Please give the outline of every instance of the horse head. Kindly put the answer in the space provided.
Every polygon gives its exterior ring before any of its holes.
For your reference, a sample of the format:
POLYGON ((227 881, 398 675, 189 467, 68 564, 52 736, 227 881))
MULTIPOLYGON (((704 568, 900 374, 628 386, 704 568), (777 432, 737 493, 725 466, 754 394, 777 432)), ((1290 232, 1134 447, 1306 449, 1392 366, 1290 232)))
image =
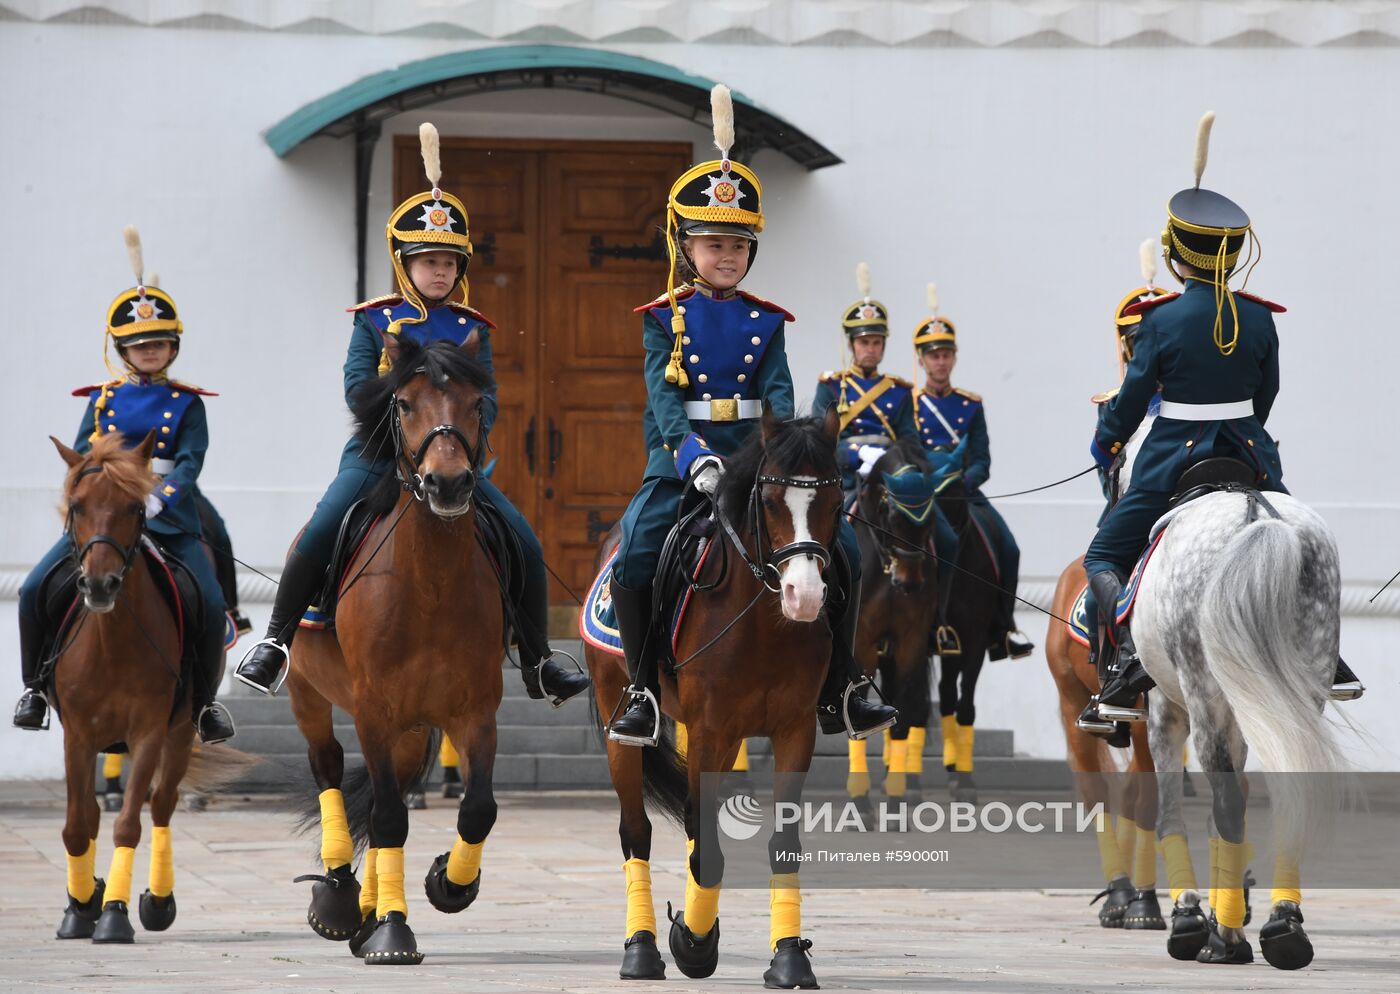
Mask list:
POLYGON ((933 469, 920 444, 912 441, 900 441, 890 448, 876 463, 861 492, 860 501, 863 519, 877 523, 879 530, 873 531, 884 569, 895 591, 902 594, 914 593, 923 587, 925 554, 936 518, 935 503, 940 477, 933 469))
POLYGON ((426 500, 431 510, 441 518, 452 519, 469 511, 485 449, 487 434, 483 418, 493 384, 490 374, 469 350, 448 342, 435 342, 423 348, 408 339, 401 339, 394 351, 394 364, 385 375, 361 385, 351 404, 357 420, 357 437, 368 455, 393 451, 398 479, 415 497, 426 500))
POLYGON ((88 610, 99 614, 112 611, 123 580, 133 565, 146 524, 146 500, 157 482, 149 463, 156 439, 154 430, 135 449, 125 449, 121 435, 114 433, 98 437, 87 454, 81 454, 49 436, 69 469, 64 486, 62 507, 68 536, 79 572, 77 586, 88 610))

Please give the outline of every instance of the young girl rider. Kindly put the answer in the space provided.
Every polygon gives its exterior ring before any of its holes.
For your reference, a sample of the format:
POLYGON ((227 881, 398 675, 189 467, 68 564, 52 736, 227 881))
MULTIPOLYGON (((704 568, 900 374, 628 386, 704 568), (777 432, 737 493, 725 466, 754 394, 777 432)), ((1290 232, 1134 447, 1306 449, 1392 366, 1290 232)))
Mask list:
MULTIPOLYGON (((734 140, 732 102, 727 88, 716 85, 712 97, 716 142, 722 157, 693 167, 674 183, 668 199, 667 240, 674 263, 668 292, 642 308, 648 405, 643 426, 649 455, 644 482, 622 518, 623 535, 611 579, 611 591, 631 681, 623 712, 609 724, 609 737, 633 745, 655 745, 660 719, 653 695, 657 688, 649 637, 652 615, 652 588, 662 544, 676 519, 687 479, 702 493, 713 495, 724 471, 724 458, 736 452, 758 427, 766 401, 780 419, 794 416, 794 391, 785 350, 783 325, 793 317, 781 308, 736 289, 753 262, 762 225, 761 184, 752 169, 728 158, 734 140), (674 287, 677 267, 692 275, 690 284, 674 287)), ((842 731, 858 739, 893 723, 898 713, 886 704, 869 702, 847 688, 865 682, 855 665, 852 650, 858 613, 853 607, 832 622, 835 647, 818 708, 824 731, 842 731)), ((849 523, 842 517, 839 538, 854 580, 846 603, 859 604, 859 551, 849 523)))
MULTIPOLYGON (((405 335, 421 345, 447 340, 467 347, 491 371, 490 321, 467 305, 467 269, 472 253, 466 208, 460 199, 440 189, 441 170, 438 133, 431 123, 420 127, 424 164, 433 190, 409 197, 392 212, 385 231, 389 254, 401 292, 369 300, 350 309, 355 316, 343 375, 347 403, 358 384, 389 370, 392 339, 405 335)), ((339 526, 350 506, 393 469, 393 453, 363 452, 353 438, 343 449, 339 470, 286 561, 265 637, 253 646, 234 675, 259 692, 273 693, 288 658, 298 623, 324 583, 339 526)), ((477 481, 476 494, 499 512, 520 540, 526 570, 523 599, 512 611, 521 671, 529 696, 559 704, 589 687, 587 675, 561 666, 550 657, 547 635, 548 590, 541 547, 529 524, 488 479, 477 481)), ((498 412, 494 385, 484 400, 481 425, 488 432, 498 412)))
MULTIPOLYGON (((105 335, 110 335, 127 370, 121 377, 73 391, 90 399, 73 447, 82 454, 89 450, 93 439, 105 433, 120 433, 127 448, 140 444, 152 430, 157 431, 152 469, 161 479, 146 501, 146 526, 164 549, 187 566, 201 592, 204 611, 192 687, 195 721, 201 741, 215 744, 236 734, 230 715, 215 699, 223 668, 226 625, 224 600, 212 566, 202 546, 199 513, 190 496, 203 465, 210 438, 201 395, 213 395, 169 378, 166 372, 178 354, 183 327, 170 294, 145 284, 139 237, 133 226, 124 233, 138 285, 119 294, 109 307, 105 335)), ((60 561, 72 554, 72 544, 64 536, 33 569, 20 588, 19 609, 22 672, 26 688, 15 711, 14 725, 35 731, 48 726, 48 705, 43 689, 40 657, 46 632, 38 597, 45 578, 60 561)))

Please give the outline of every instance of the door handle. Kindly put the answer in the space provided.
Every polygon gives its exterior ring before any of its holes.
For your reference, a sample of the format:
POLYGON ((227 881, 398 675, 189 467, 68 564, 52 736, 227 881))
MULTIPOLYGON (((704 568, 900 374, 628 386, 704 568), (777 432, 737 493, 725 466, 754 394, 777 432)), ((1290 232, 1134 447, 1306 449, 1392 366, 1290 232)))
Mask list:
POLYGON ((524 441, 524 447, 528 470, 531 475, 535 475, 536 418, 532 415, 525 432, 524 441))
POLYGON ((557 463, 562 453, 562 432, 556 428, 553 418, 551 417, 548 422, 549 467, 548 474, 551 478, 554 476, 557 463))

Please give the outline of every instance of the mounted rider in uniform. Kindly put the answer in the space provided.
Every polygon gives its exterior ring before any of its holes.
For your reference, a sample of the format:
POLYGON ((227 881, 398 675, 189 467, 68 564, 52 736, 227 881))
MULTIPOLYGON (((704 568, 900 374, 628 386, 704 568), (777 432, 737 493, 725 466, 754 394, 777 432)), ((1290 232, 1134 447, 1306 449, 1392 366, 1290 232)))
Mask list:
MULTIPOLYGON (((448 340, 470 350, 493 376, 492 390, 483 398, 482 427, 488 433, 497 415, 489 320, 467 304, 469 287, 467 272, 472 253, 466 208, 461 200, 440 188, 441 170, 438 133, 430 123, 419 128, 424 162, 432 190, 409 197, 393 211, 386 227, 386 242, 399 291, 349 307, 354 317, 343 377, 347 405, 358 384, 388 371, 400 335, 422 346, 448 340)), ((343 449, 338 473, 287 558, 265 637, 256 643, 235 672, 238 679, 261 693, 273 693, 281 672, 289 661, 291 644, 303 614, 323 587, 338 531, 350 506, 394 470, 393 453, 364 453, 353 437, 343 449)), ((523 678, 529 697, 561 703, 588 688, 588 677, 551 659, 547 635, 548 591, 541 545, 527 522, 490 480, 478 478, 475 494, 498 511, 520 542, 525 570, 523 595, 510 613, 523 678)))
MULTIPOLYGON (((721 157, 690 168, 672 186, 667 203, 666 235, 672 268, 666 293, 641 308, 648 404, 642 425, 649 455, 643 484, 622 516, 622 538, 609 582, 631 682, 619 715, 609 723, 609 738, 629 745, 655 745, 660 729, 652 591, 662 545, 677 519, 687 480, 700 492, 713 496, 724 471, 724 459, 738 450, 758 428, 766 402, 778 418, 794 417, 793 386, 785 348, 785 324, 794 319, 784 309, 736 288, 754 260, 763 223, 761 182, 751 168, 728 157, 734 138, 730 91, 718 85, 711 96, 716 141, 721 157)), ((842 616, 831 619, 834 655, 817 706, 823 730, 861 738, 895 722, 896 710, 851 692, 867 683, 853 656, 859 597, 860 554, 850 524, 842 517, 837 536, 853 581, 842 616)))
POLYGON ((1015 625, 1014 613, 1019 575, 1020 550, 1008 525, 980 488, 989 480, 991 456, 983 398, 974 392, 951 386, 951 374, 956 365, 958 348, 955 325, 939 313, 936 287, 929 283, 928 296, 930 315, 915 329, 914 346, 926 376, 925 385, 914 392, 914 419, 919 438, 926 449, 948 451, 967 440, 963 478, 971 513, 990 538, 995 551, 1000 589, 993 640, 987 651, 988 659, 1021 658, 1032 654, 1035 645, 1015 625))

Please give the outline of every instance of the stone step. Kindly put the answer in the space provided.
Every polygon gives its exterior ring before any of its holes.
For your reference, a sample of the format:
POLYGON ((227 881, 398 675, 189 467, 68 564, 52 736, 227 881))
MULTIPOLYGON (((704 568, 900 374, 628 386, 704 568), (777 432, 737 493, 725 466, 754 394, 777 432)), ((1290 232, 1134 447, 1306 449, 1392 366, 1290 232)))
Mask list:
MULTIPOLYGON (((497 755, 545 753, 578 754, 604 752, 600 736, 587 726, 518 726, 502 725, 498 727, 497 755)), ((261 755, 304 753, 307 744, 295 724, 238 724, 237 736, 230 744, 245 752, 261 755)), ((358 752, 357 737, 353 725, 341 724, 335 727, 336 738, 348 752, 358 752)))

